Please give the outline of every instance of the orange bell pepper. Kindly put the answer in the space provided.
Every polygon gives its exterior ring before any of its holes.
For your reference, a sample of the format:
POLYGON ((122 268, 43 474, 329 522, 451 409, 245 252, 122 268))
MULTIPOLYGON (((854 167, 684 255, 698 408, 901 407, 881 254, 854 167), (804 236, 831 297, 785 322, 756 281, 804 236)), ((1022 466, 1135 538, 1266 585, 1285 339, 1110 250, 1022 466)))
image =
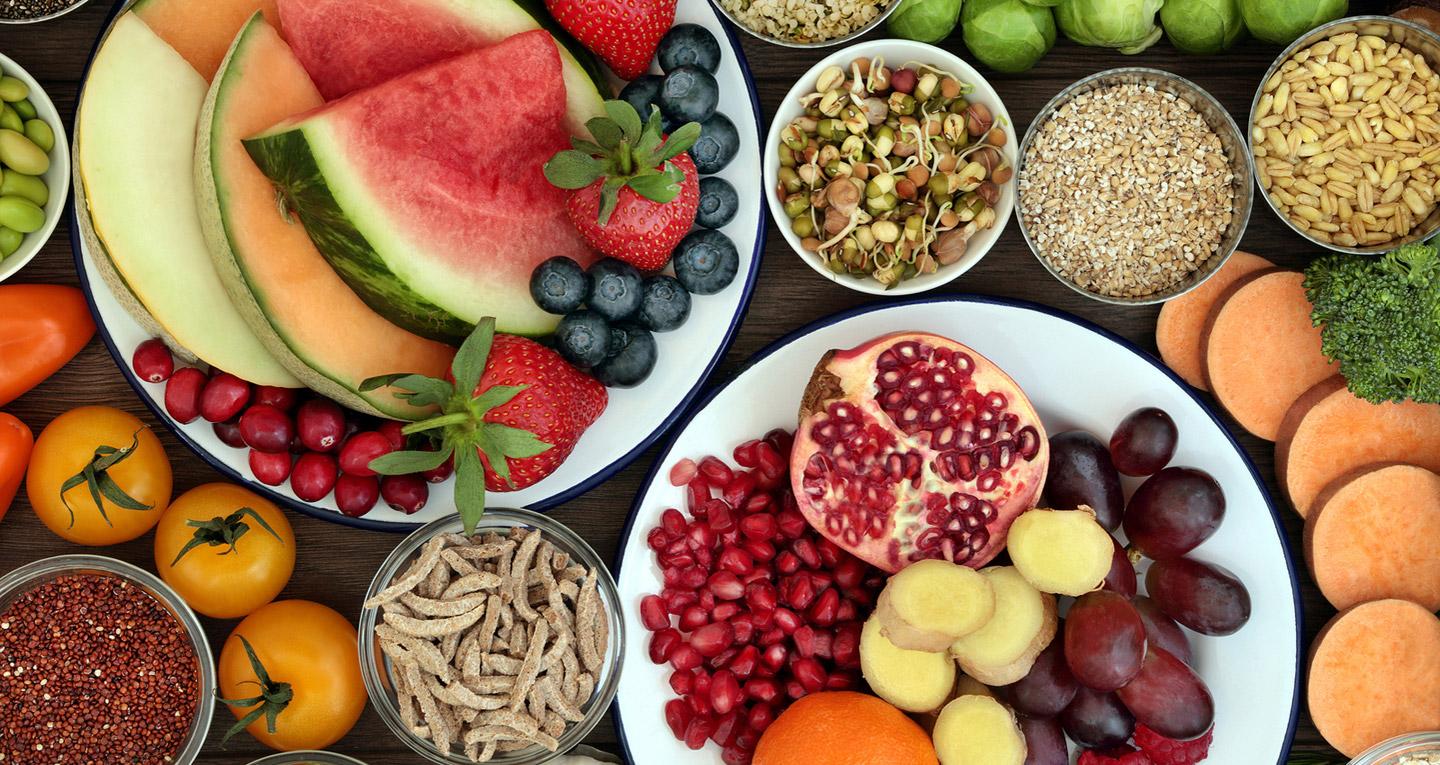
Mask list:
POLYGON ((18 490, 25 474, 33 446, 33 435, 28 427, 12 415, 0 412, 0 520, 3 518, 18 490))
POLYGON ((94 335, 95 326, 82 293, 76 288, 54 285, 0 285, 0 407, 5 405, 27 392, 54 374, 77 354, 94 335))

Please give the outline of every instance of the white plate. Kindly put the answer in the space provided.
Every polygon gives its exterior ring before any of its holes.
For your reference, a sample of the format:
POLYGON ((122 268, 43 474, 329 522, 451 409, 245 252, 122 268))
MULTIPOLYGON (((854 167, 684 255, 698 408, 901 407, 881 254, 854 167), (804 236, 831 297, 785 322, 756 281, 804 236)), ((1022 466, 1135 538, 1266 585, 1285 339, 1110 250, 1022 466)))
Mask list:
POLYGON ((638 619, 638 603, 645 594, 660 592, 661 577, 645 538, 665 507, 684 507, 684 490, 670 485, 667 471, 676 460, 714 454, 727 459, 735 446, 777 427, 794 429, 801 393, 817 360, 826 350, 850 348, 888 331, 927 330, 967 344, 999 365, 1027 392, 1051 434, 1078 427, 1106 437, 1127 413, 1144 406, 1158 406, 1173 416, 1182 437, 1173 464, 1195 466, 1210 472, 1225 490, 1228 512, 1221 529, 1195 552, 1196 557, 1225 566, 1245 582, 1254 604, 1251 621, 1235 635, 1217 638, 1189 634, 1198 667, 1216 701, 1215 741, 1207 762, 1230 765, 1283 762, 1293 735, 1298 705, 1301 612, 1295 572, 1277 514, 1256 471, 1213 413, 1164 367, 1117 336, 1074 317, 1041 306, 974 297, 939 297, 860 309, 817 322, 762 351, 740 376, 709 395, 661 454, 638 500, 622 540, 616 575, 630 635, 645 636, 628 642, 615 719, 621 738, 633 765, 719 765, 719 748, 711 744, 695 753, 673 738, 663 719, 663 704, 674 696, 668 685, 669 668, 655 665, 648 658, 648 633, 638 619))
MULTIPOLYGON (((700 24, 716 35, 724 51, 717 78, 720 91, 719 111, 730 117, 739 132, 741 151, 720 174, 737 189, 740 213, 722 231, 733 240, 742 259, 736 280, 716 295, 695 296, 691 318, 677 331, 656 334, 660 361, 651 377, 637 389, 610 389, 610 403, 601 418, 587 431, 570 457, 552 475, 527 489, 495 497, 496 503, 545 511, 591 489, 624 467, 655 441, 679 418, 729 346, 746 312, 765 242, 760 157, 760 112, 750 73, 738 41, 707 0, 680 0, 675 21, 700 24)), ((411 517, 380 504, 362 519, 341 516, 331 498, 310 505, 297 498, 287 486, 271 487, 256 482, 248 466, 248 450, 231 448, 215 437, 210 423, 200 420, 183 426, 169 417, 163 406, 164 386, 140 382, 129 365, 132 351, 150 336, 119 304, 96 269, 72 219, 72 242, 79 271, 102 337, 121 370, 151 410, 194 452, 217 470, 276 501, 316 517, 363 528, 405 531, 454 511, 451 482, 435 486, 425 509, 411 517)), ((85 203, 77 190, 76 205, 85 203)))

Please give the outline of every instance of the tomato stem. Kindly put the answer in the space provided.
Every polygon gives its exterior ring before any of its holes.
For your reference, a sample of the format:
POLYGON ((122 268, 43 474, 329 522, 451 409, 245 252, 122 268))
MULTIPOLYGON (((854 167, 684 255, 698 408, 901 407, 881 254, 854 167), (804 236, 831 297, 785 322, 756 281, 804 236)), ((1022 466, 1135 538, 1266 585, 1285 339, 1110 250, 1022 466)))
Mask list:
POLYGON ((196 529, 192 537, 180 551, 170 565, 174 567, 191 550, 202 545, 217 546, 228 545, 228 549, 218 554, 226 555, 236 551, 238 540, 250 530, 249 524, 244 521, 245 516, 250 516, 266 531, 283 545, 283 540, 268 523, 251 507, 242 507, 224 517, 216 516, 207 521, 188 520, 187 525, 196 529))
POLYGON ((261 692, 256 696, 243 699, 226 699, 216 694, 219 701, 232 707, 254 707, 228 730, 222 739, 222 745, 235 735, 249 727, 263 715, 266 720, 266 731, 271 734, 276 733, 276 722, 279 714, 285 710, 293 699, 294 693, 290 684, 283 682, 273 682, 248 641, 243 635, 236 635, 241 642, 257 680, 245 682, 259 686, 261 692))
POLYGON ((141 503, 126 493, 109 475, 108 471, 132 455, 138 448, 138 429, 132 436, 132 444, 120 449, 104 444, 97 446, 90 461, 81 472, 68 478, 61 486, 60 497, 63 505, 70 514, 70 528, 74 527, 76 519, 74 509, 70 505, 66 496, 69 491, 83 484, 87 486, 91 497, 102 518, 109 526, 114 527, 105 509, 104 501, 108 500, 119 508, 131 510, 151 510, 154 506, 141 503))

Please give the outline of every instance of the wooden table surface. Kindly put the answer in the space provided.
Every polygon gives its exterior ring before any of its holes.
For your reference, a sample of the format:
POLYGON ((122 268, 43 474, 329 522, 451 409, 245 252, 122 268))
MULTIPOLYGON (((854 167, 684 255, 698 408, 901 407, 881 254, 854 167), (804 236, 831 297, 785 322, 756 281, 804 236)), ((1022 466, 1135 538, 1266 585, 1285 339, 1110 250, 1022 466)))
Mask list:
MULTIPOLYGON (((988 74, 1022 132, 1048 98, 1076 79, 1107 68, 1131 65, 1158 67, 1191 79, 1213 93, 1243 125, 1259 79, 1279 50, 1250 40, 1221 56, 1185 57, 1163 42, 1134 58, 1061 41, 1033 71, 1018 75, 988 74)), ((870 301, 868 297, 823 280, 798 261, 772 226, 751 308, 737 339, 716 373, 716 382, 737 372, 749 356, 785 333, 828 314, 870 301)), ((164 442, 175 466, 175 494, 221 477, 180 444, 137 399, 98 337, 58 374, 7 408, 38 433, 54 416, 82 404, 106 404, 132 412, 153 426, 164 442)), ((1051 278, 1030 253, 1013 220, 993 251, 972 271, 944 290, 1026 299, 1063 309, 1105 326, 1153 353, 1153 330, 1158 307, 1111 307, 1078 295, 1051 278)), ((356 619, 362 593, 382 559, 400 539, 395 535, 350 529, 292 513, 300 556, 296 573, 282 597, 314 599, 356 619)), ((111 6, 104 0, 98 0, 60 20, 33 26, 0 26, 0 49, 38 77, 60 110, 70 131, 82 71, 111 6)), ((556 517, 582 534, 606 559, 612 559, 626 514, 656 453, 654 448, 603 485, 553 512, 556 517)), ((773 46, 742 36, 767 122, 784 93, 822 54, 773 46)), ((30 512, 22 493, 0 528, 0 572, 39 558, 81 551, 45 530, 30 512)), ((1258 200, 1242 247, 1286 266, 1302 268, 1314 251, 1258 200)), ((364 758, 371 765, 418 763, 369 709, 354 730, 332 749, 364 758)), ((45 249, 13 282, 77 284, 66 221, 45 249)), ((202 762, 223 765, 246 763, 263 753, 263 748, 244 735, 222 748, 218 740, 233 718, 219 708, 202 762)), ((1334 613, 1302 571, 1306 643, 1334 613)), ((1277 499, 1272 445, 1242 433, 1230 423, 1277 499)), ((150 536, 102 552, 153 570, 150 536)), ((1293 751, 1331 753, 1302 709, 1293 751)), ((1298 516, 1285 509, 1282 517, 1292 552, 1300 549, 1302 525, 1298 516)), ((592 735, 591 744, 615 751, 615 730, 607 720, 592 735)), ((218 647, 234 624, 206 620, 213 646, 218 647)), ((958 34, 942 46, 966 56, 958 34)))

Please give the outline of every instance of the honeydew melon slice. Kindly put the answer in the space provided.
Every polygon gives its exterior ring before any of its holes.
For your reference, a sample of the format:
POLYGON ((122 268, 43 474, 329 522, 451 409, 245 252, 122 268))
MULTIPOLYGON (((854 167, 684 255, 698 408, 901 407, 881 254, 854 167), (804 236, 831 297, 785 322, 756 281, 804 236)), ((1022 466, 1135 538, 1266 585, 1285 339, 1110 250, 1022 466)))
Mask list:
POLYGON ((393 396, 390 388, 360 393, 359 384, 367 378, 400 371, 442 377, 455 351, 448 346, 422 339, 391 324, 366 306, 327 263, 298 221, 287 217, 277 204, 275 188, 251 160, 240 140, 285 118, 322 106, 323 98, 280 35, 258 12, 244 26, 217 72, 200 119, 195 164, 201 216, 215 266, 240 312, 274 357, 307 386, 353 409, 393 418, 413 419, 421 413, 393 396))
POLYGON ((195 128, 207 90, 206 80, 138 16, 128 12, 119 17, 93 61, 76 118, 77 178, 87 197, 80 215, 81 231, 97 266, 119 300, 140 323, 161 335, 176 349, 256 384, 298 388, 301 383, 270 355, 232 304, 212 264, 197 212, 194 177, 195 128))

